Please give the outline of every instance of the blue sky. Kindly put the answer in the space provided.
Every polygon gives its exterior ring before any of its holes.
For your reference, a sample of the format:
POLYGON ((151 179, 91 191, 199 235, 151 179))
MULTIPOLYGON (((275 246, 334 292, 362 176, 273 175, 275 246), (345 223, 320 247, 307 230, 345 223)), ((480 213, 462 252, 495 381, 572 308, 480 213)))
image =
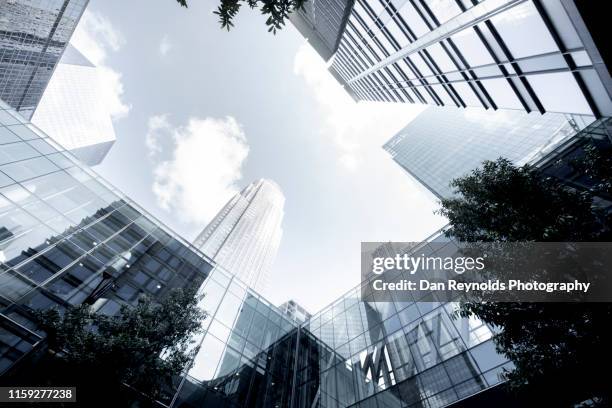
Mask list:
POLYGON ((107 92, 102 96, 112 112, 117 141, 102 165, 95 170, 188 240, 193 239, 231 195, 256 178, 272 178, 282 187, 286 198, 282 243, 264 295, 276 305, 292 297, 313 313, 359 283, 360 241, 420 241, 443 225, 444 219, 432 213, 437 207, 435 198, 400 169, 380 146, 424 108, 419 106, 375 103, 354 103, 326 71, 324 63, 290 24, 275 37, 267 32, 261 15, 244 8, 231 32, 221 30, 213 13, 216 1, 192 1, 187 11, 170 0, 92 0, 74 36, 73 43, 101 69, 107 92))

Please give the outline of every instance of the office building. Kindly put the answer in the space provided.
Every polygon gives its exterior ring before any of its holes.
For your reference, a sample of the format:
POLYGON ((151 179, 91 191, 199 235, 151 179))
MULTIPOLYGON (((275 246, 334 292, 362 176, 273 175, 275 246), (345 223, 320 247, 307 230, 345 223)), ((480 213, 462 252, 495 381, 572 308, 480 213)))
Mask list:
POLYGON ((284 214, 283 210, 285 198, 279 186, 271 180, 260 179, 250 184, 232 198, 228 202, 199 235, 194 241, 194 245, 218 264, 233 273, 255 290, 260 290, 265 287, 268 272, 276 256, 282 235, 281 225, 284 214))
POLYGON ((121 194, 90 170, 82 165, 39 129, 24 121, 23 117, 0 101, 0 374, 16 369, 44 347, 44 338, 31 316, 31 310, 54 308, 63 309, 84 303, 90 304, 101 313, 114 314, 124 305, 134 304, 142 293, 158 298, 173 288, 194 285, 199 287, 213 267, 213 263, 121 194))
MULTIPOLYGON (((556 112, 589 115, 599 117, 612 115, 612 82, 601 53, 607 45, 600 35, 594 39, 589 30, 597 8, 594 4, 589 7, 572 0, 428 0, 419 1, 398 0, 355 0, 328 69, 355 99, 388 102, 400 102, 463 107, 472 106, 490 109, 514 109, 529 112, 556 112)), ((313 0, 311 7, 316 11, 315 15, 324 15, 334 8, 325 0, 313 0)), ((592 24, 595 34, 602 34, 601 25, 592 24)), ((326 60, 328 55, 315 47, 326 60)))
POLYGON ((439 198, 448 198, 453 196, 454 192, 450 185, 451 180, 468 174, 474 169, 479 168, 484 160, 495 160, 500 157, 505 157, 519 165, 537 160, 552 147, 568 138, 592 121, 592 117, 575 115, 528 113, 508 110, 486 111, 474 108, 458 109, 451 107, 438 107, 427 109, 418 116, 386 143, 383 147, 402 168, 431 192, 439 198))
POLYGON ((87 165, 92 166, 100 164, 116 140, 110 113, 103 97, 105 91, 101 82, 99 70, 73 46, 69 44, 56 68, 37 108, 32 118, 32 122, 87 165))
POLYGON ((403 302, 377 303, 361 299, 358 287, 300 325, 249 287, 160 223, 86 167, 5 104, 0 102, 0 340, 0 375, 34 364, 37 351, 44 351, 45 339, 32 320, 32 309, 65 308, 84 303, 90 304, 100 313, 115 314, 122 305, 132 305, 141 293, 158 298, 174 287, 197 285, 204 296, 199 306, 209 313, 197 342, 201 347, 190 370, 158 403, 170 407, 253 407, 372 406, 374 400, 391 407, 409 403, 443 406, 490 388, 501 381, 499 373, 510 364, 495 352, 491 339, 492 329, 475 319, 449 319, 453 304, 403 302))
POLYGON ((343 32, 352 8, 353 0, 331 0, 324 2, 325 7, 320 7, 321 3, 314 1, 308 1, 304 3, 303 7, 295 12, 290 14, 289 19, 302 35, 307 39, 309 43, 326 61, 330 59, 337 49, 343 32))
POLYGON ((311 318, 311 314, 294 300, 290 300, 280 305, 279 308, 283 313, 293 321, 300 324, 305 322, 311 318))
POLYGON ((609 181, 609 159, 612 153, 612 118, 603 118, 594 122, 571 138, 549 150, 541 157, 532 162, 544 176, 554 178, 573 189, 588 192, 594 195, 595 205, 609 214, 612 210, 612 187, 609 181))
POLYGON ((28 119, 30 119, 39 102, 55 68, 89 0, 51 0, 47 1, 27 0, 0 0, 0 98, 28 119))
MULTIPOLYGON (((355 288, 299 326, 285 318, 263 301, 236 284, 235 280, 226 283, 225 293, 202 342, 202 350, 176 396, 173 407, 221 406, 234 407, 270 406, 283 407, 444 407, 478 393, 492 399, 497 398, 496 385, 503 381, 501 373, 512 365, 496 352, 492 341, 493 329, 474 318, 450 317, 458 304, 427 302, 375 302, 362 298, 360 287, 355 288)), ((215 284, 208 292, 223 292, 222 285, 215 284)))

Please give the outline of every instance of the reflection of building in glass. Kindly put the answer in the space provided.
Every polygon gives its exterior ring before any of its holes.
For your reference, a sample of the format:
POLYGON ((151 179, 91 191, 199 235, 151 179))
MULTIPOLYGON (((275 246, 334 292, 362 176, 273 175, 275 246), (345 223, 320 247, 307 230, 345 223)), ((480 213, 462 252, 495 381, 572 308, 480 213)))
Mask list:
POLYGON ((199 235, 194 241, 195 246, 225 269, 233 273, 255 290, 260 290, 265 287, 267 274, 276 256, 282 235, 281 225, 284 214, 283 210, 285 198, 279 186, 271 180, 261 179, 250 184, 233 197, 229 201, 199 235))
MULTIPOLYGON (((457 305, 426 302, 362 302, 358 287, 298 327, 278 315, 278 311, 250 292, 240 285, 223 277, 226 282, 225 296, 221 298, 193 367, 184 381, 175 401, 176 407, 227 406, 247 407, 258 406, 298 407, 329 406, 390 406, 428 406, 443 407, 500 383, 502 370, 511 365, 496 352, 491 339, 492 329, 476 319, 450 318, 457 305)), ((208 283, 214 285, 204 293, 221 291, 213 273, 208 283)))
POLYGON ((332 0, 325 2, 325 7, 320 7, 320 3, 313 1, 309 1, 304 3, 303 7, 290 15, 290 20, 305 38, 307 38, 310 44, 326 61, 333 56, 337 49, 352 8, 353 0, 332 0))
POLYGON ((47 1, 25 0, 0 0, 0 98, 29 120, 39 102, 55 68, 89 0, 51 0, 47 1))
POLYGON ((592 121, 592 117, 551 113, 543 114, 504 110, 488 112, 470 108, 461 110, 449 108, 428 108, 418 116, 386 143, 383 147, 403 169, 439 198, 451 197, 454 193, 449 184, 451 180, 465 175, 482 164, 483 160, 494 160, 500 157, 505 157, 520 165, 537 159, 548 149, 573 135, 576 131, 592 121))
POLYGON ((99 77, 100 73, 98 69, 74 47, 69 44, 56 68, 37 108, 31 121, 86 164, 92 166, 100 163, 113 145, 116 139, 108 107, 103 96, 105 91, 99 77))
POLYGON ((30 365, 37 350, 44 350, 44 337, 34 323, 30 313, 33 309, 64 308, 84 303, 90 304, 101 313, 115 314, 122 305, 132 305, 142 293, 159 299, 173 288, 202 284, 212 268, 212 263, 126 198, 118 194, 101 178, 64 153, 47 135, 24 121, 21 116, 0 101, 0 374, 30 365))
MULTIPOLYGON (((501 0, 446 1, 440 0, 406 1, 355 0, 329 70, 353 97, 359 100, 417 103, 465 107, 470 106, 524 110, 528 112, 559 112, 592 115, 598 117, 612 115, 612 83, 609 73, 582 17, 576 6, 575 1, 501 0)), ((323 0, 313 0, 310 7, 323 17, 337 8, 336 4, 323 0)), ((328 35, 315 23, 311 29, 318 31, 321 38, 328 35)), ((327 49, 315 46, 316 50, 327 60, 327 49)), ((308 39, 315 37, 299 29, 308 39)))
POLYGON ((160 298, 171 288, 197 284, 204 295, 200 305, 211 316, 204 321, 204 331, 196 340, 200 348, 189 371, 161 403, 170 407, 224 407, 403 406, 444 406, 498 384, 501 370, 510 364, 494 351, 491 328, 476 319, 449 318, 456 305, 420 302, 374 302, 356 288, 305 322, 299 325, 233 275, 223 270, 107 184, 102 178, 59 150, 47 136, 0 102, 0 317, 0 374, 34 363, 35 352, 44 348, 44 339, 30 318, 32 309, 64 308, 83 303, 92 304, 100 313, 116 313, 121 304, 131 305, 142 292, 160 298))
POLYGON ((282 305, 278 306, 281 311, 293 321, 300 324, 305 322, 311 318, 311 314, 305 309, 292 299, 288 301, 283 303, 282 305))
POLYGON ((547 154, 534 163, 543 175, 555 178, 566 185, 579 191, 588 191, 596 196, 595 203, 598 207, 605 209, 608 213, 612 211, 612 187, 609 183, 609 159, 612 154, 612 119, 607 118, 596 121, 565 142, 546 152, 547 154), (588 173, 583 166, 589 166, 588 173))

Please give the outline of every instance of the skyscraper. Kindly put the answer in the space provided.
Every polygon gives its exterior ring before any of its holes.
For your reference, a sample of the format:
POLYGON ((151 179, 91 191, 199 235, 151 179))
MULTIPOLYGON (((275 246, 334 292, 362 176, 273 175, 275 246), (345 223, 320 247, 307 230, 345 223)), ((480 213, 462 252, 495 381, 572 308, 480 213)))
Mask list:
POLYGON ((32 122, 86 164, 92 166, 100 163, 113 145, 116 139, 109 111, 103 96, 103 85, 99 77, 100 73, 96 67, 72 45, 69 43, 52 77, 32 118, 32 122))
POLYGON ((51 0, 47 1, 27 0, 0 0, 0 98, 29 120, 38 104, 56 66, 89 0, 51 0))
MULTIPOLYGON (((601 55, 574 0, 356 0, 343 30, 329 70, 354 98, 360 100, 418 103, 446 106, 518 109, 528 112, 557 112, 592 115, 596 117, 612 115, 612 80, 601 55)), ((313 0, 311 7, 321 16, 332 8, 326 0, 313 0)), ((326 60, 329 56, 315 47, 326 60)))
POLYGON ((319 7, 319 3, 315 1, 309 1, 305 2, 303 7, 290 15, 290 20, 293 24, 315 49, 326 61, 330 59, 337 49, 353 4, 353 0, 332 0, 325 2, 325 7, 319 7))
POLYGON ((449 184, 451 180, 467 174, 472 170, 480 166, 484 160, 494 160, 500 157, 505 157, 520 165, 537 159, 552 146, 566 139, 591 122, 592 117, 587 117, 550 113, 544 114, 505 110, 487 112, 476 108, 458 109, 451 107, 434 107, 424 111, 386 143, 383 147, 402 168, 440 199, 453 196, 453 191, 449 184))
MULTIPOLYGON (((15 370, 36 369, 36 356, 45 352, 45 337, 36 324, 31 312, 56 307, 62 309, 85 303, 101 313, 116 314, 122 305, 134 305, 141 294, 162 298, 170 289, 196 284, 205 295, 198 305, 209 314, 196 343, 200 346, 190 369, 158 398, 160 406, 188 408, 207 406, 250 408, 256 406, 303 408, 318 406, 430 406, 443 407, 476 395, 481 400, 500 392, 501 373, 512 364, 496 352, 492 339, 493 329, 476 318, 452 317, 456 304, 432 302, 375 302, 363 297, 358 286, 301 324, 292 320, 238 278, 235 270, 229 273, 154 218, 95 173, 63 152, 50 138, 0 101, 0 376, 15 370)), ((279 188, 270 182, 261 180, 244 189, 245 199, 259 194, 274 196, 277 204, 283 204, 279 188)), ((270 206, 264 198, 258 206, 253 198, 239 214, 255 214, 259 208, 270 206)), ((235 228, 241 226, 239 221, 230 224, 235 228)))
POLYGON ((271 180, 261 179, 250 184, 232 198, 228 202, 199 235, 194 241, 194 245, 217 263, 237 276, 251 287, 259 290, 266 285, 266 275, 273 262, 279 247, 282 234, 281 224, 284 214, 283 210, 285 198, 279 186, 271 180))

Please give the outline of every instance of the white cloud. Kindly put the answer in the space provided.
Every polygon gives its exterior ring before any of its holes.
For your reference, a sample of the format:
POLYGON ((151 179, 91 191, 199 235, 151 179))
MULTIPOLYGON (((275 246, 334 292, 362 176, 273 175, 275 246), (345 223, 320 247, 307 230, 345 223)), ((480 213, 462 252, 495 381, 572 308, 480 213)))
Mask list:
POLYGON ((100 97, 107 107, 112 118, 116 119, 124 117, 129 113, 131 106, 123 101, 124 88, 121 74, 106 64, 109 53, 118 51, 125 45, 125 40, 120 32, 103 16, 97 13, 86 10, 83 15, 71 39, 71 43, 93 63, 97 66, 101 83, 100 89, 102 93, 100 97))
POLYGON ((316 99, 325 116, 325 122, 322 136, 327 137, 331 136, 339 151, 338 160, 343 167, 350 171, 356 171, 362 164, 366 155, 373 149, 380 149, 382 145, 399 130, 408 123, 409 118, 413 117, 424 108, 420 106, 397 103, 364 102, 356 103, 331 75, 328 71, 324 61, 320 58, 308 43, 304 43, 297 52, 294 61, 294 74, 303 77, 308 86, 313 90, 316 99))
POLYGON ((238 191, 238 183, 242 177, 242 167, 249 153, 249 147, 242 126, 231 116, 222 119, 210 118, 191 118, 186 126, 173 127, 168 120, 167 115, 160 115, 149 118, 149 130, 145 141, 150 154, 156 162, 154 166, 154 180, 152 188, 158 203, 163 209, 173 212, 182 222, 206 223, 214 216, 230 197, 238 191), (172 152, 167 160, 160 160, 158 154, 166 150, 172 152))
POLYGON ((166 56, 171 49, 172 49, 173 45, 170 41, 168 35, 164 35, 160 42, 159 47, 159 52, 162 56, 166 56))

